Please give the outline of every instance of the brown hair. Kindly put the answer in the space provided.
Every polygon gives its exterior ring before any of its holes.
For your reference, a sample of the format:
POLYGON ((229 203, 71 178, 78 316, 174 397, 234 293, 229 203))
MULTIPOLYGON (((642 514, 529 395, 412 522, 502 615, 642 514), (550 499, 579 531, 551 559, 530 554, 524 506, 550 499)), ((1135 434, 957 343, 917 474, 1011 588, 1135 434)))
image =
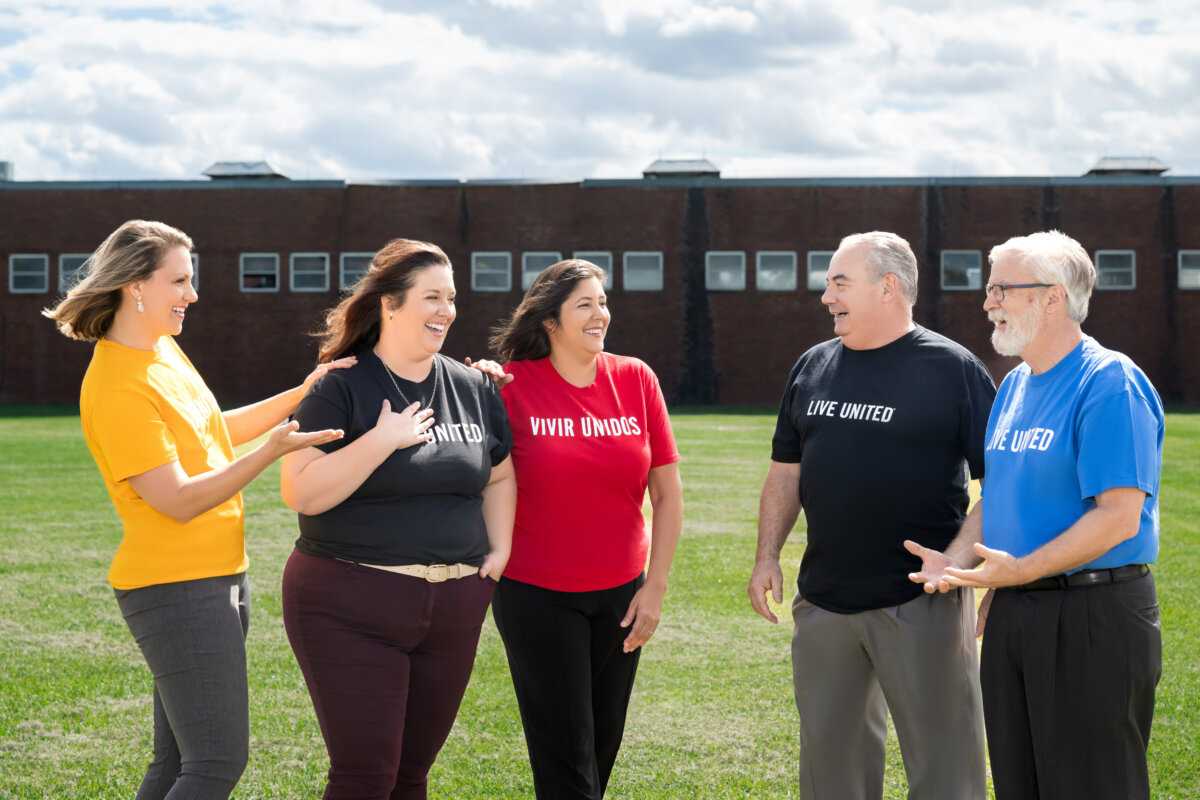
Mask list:
POLYGON ((349 355, 356 355, 372 346, 379 340, 380 332, 381 299, 388 297, 394 309, 403 304, 407 292, 415 282, 416 273, 426 268, 440 266, 451 267, 449 259, 439 247, 429 243, 406 239, 393 239, 376 253, 363 277, 353 287, 351 293, 327 314, 324 330, 317 334, 321 339, 318 361, 323 364, 349 355))
POLYGON ((557 324, 561 308, 581 280, 596 278, 603 286, 606 274, 600 267, 582 259, 568 259, 552 265, 539 274, 510 318, 492 329, 488 345, 502 362, 549 357, 551 350, 550 339, 544 323, 549 320, 557 324))
POLYGON ((122 290, 131 283, 148 279, 158 268, 168 249, 181 246, 190 251, 194 248, 192 241, 185 233, 161 222, 138 220, 131 220, 124 223, 106 239, 81 268, 82 278, 53 309, 43 309, 42 314, 56 322, 60 331, 69 338, 94 342, 106 334, 120 305, 122 290))

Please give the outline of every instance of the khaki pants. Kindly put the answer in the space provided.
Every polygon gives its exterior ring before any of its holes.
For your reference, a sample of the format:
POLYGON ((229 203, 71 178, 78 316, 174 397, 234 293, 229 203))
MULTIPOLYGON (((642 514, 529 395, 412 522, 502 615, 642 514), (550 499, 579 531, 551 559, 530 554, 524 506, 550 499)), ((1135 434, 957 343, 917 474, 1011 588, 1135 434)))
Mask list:
POLYGON ((960 589, 946 594, 922 595, 902 605, 851 614, 839 614, 819 608, 797 595, 793 604, 794 629, 792 647, 794 688, 801 723, 800 800, 877 800, 882 797, 887 713, 890 709, 895 724, 909 785, 908 800, 984 800, 986 794, 983 718, 974 632, 975 611, 971 589, 960 589))

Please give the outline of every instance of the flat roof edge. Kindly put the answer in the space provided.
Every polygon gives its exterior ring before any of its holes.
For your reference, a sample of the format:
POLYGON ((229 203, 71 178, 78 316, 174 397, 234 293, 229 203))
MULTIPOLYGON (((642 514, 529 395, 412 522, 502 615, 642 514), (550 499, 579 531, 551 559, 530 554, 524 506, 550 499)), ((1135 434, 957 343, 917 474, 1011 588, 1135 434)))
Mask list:
POLYGON ((250 178, 245 179, 191 180, 74 181, 14 181, 0 182, 0 191, 11 190, 88 190, 93 191, 137 189, 146 190, 171 190, 184 189, 191 190, 250 189, 338 189, 346 187, 344 180, 301 180, 250 178))

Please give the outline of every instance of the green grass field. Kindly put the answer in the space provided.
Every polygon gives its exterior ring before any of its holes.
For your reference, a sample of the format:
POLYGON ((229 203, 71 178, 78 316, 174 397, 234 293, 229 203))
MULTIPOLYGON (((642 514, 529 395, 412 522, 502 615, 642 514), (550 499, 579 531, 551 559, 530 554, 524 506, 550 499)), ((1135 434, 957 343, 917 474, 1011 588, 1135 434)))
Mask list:
MULTIPOLYGON (((150 750, 150 679, 120 616, 105 575, 121 531, 71 410, 0 408, 0 798, 132 798, 150 750)), ((661 627, 644 655, 622 750, 609 791, 612 798, 795 798, 798 719, 791 699, 788 618, 773 627, 752 613, 744 590, 753 561, 757 500, 768 459, 773 413, 678 411, 672 416, 684 460, 685 524, 661 627)), ((264 799, 319 797, 327 764, 315 718, 282 628, 279 577, 297 532, 294 517, 279 500, 277 467, 247 488, 247 532, 254 606, 249 642, 252 725, 251 761, 235 797, 264 799)), ((1156 571, 1164 628, 1164 665, 1150 754, 1154 798, 1200 798, 1196 748, 1200 733, 1200 623, 1195 612, 1200 559, 1200 415, 1171 414, 1161 495, 1162 553, 1156 571)), ((489 620, 457 725, 433 770, 431 798, 532 798, 532 784, 502 645, 489 620)), ((889 739, 887 798, 904 798, 905 781, 894 736, 889 739)), ((798 530, 784 552, 785 571, 794 579, 804 533, 798 530)))

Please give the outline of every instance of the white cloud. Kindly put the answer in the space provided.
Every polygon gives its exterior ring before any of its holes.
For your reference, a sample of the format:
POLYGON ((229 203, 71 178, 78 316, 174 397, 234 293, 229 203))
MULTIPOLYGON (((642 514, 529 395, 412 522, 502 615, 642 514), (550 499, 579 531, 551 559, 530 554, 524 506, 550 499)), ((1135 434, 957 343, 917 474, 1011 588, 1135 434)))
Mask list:
POLYGON ((30 2, 0 11, 0 160, 14 161, 18 179, 194 178, 214 160, 267 158, 284 173, 300 178, 553 177, 634 177, 657 156, 703 152, 730 176, 1015 175, 1080 174, 1102 155, 1153 154, 1173 167, 1173 174, 1200 174, 1199 53, 1193 44, 1200 8, 1184 0, 971 3, 966 0, 845 0, 837 4, 812 0, 526 0, 264 0, 238 5, 186 0, 147 10, 142 0, 77 0, 69 4, 30 2))

